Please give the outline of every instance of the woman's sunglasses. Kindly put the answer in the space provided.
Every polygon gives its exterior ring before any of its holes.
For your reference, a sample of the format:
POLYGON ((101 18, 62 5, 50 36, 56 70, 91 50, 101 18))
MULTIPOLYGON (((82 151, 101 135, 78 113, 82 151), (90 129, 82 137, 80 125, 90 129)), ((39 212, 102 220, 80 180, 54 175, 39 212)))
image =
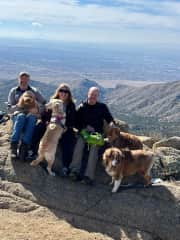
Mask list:
POLYGON ((59 92, 64 93, 69 93, 69 90, 64 89, 60 89, 59 92))

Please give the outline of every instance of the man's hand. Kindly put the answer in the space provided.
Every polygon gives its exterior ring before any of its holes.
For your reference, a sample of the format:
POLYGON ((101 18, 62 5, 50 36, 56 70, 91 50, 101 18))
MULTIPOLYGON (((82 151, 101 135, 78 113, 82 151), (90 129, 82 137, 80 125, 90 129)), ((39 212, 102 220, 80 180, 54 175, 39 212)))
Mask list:
POLYGON ((117 126, 115 124, 113 121, 109 123, 109 127, 113 127, 112 128, 117 126))

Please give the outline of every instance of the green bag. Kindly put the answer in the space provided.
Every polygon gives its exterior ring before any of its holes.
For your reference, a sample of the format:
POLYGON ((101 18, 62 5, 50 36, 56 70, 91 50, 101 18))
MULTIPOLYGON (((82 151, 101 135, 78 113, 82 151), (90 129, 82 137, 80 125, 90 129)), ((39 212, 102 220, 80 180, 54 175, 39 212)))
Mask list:
POLYGON ((93 145, 102 146, 104 145, 104 140, 103 136, 99 133, 97 132, 89 133, 86 129, 82 129, 80 133, 80 134, 83 138, 89 145, 93 145))

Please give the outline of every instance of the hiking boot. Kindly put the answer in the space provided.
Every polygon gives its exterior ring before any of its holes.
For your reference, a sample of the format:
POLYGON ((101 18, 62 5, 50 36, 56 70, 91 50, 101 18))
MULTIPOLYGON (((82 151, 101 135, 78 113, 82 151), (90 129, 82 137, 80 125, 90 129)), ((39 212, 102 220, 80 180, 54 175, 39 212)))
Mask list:
POLYGON ((63 177, 67 177, 69 173, 69 169, 67 167, 63 167, 60 173, 60 176, 63 177))
POLYGON ((10 149, 11 155, 11 159, 17 159, 17 153, 18 143, 16 142, 11 142, 10 149))
POLYGON ((72 171, 69 173, 69 177, 74 181, 81 181, 82 179, 82 178, 78 172, 76 171, 72 171))
POLYGON ((84 184, 91 186, 93 185, 94 181, 87 176, 84 176, 81 182, 84 184))
POLYGON ((28 154, 28 145, 22 142, 19 149, 19 157, 20 161, 26 161, 26 158, 28 154))
POLYGON ((28 150, 27 156, 26 157, 26 161, 30 162, 34 160, 38 157, 38 154, 33 152, 32 150, 28 150))

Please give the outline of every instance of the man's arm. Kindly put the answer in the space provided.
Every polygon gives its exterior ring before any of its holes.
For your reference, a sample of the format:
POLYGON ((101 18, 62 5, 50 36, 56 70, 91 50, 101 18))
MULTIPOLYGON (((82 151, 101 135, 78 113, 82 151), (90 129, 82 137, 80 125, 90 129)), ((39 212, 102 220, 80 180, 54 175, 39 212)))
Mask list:
POLYGON ((8 105, 11 106, 18 104, 17 103, 15 97, 15 90, 16 89, 12 88, 9 93, 8 98, 8 105))
POLYGON ((114 119, 111 114, 107 106, 106 105, 105 103, 104 105, 104 118, 108 124, 111 123, 115 123, 114 119))
POLYGON ((8 98, 8 109, 9 113, 13 113, 18 110, 18 108, 16 104, 17 104, 17 99, 16 101, 15 95, 16 91, 15 88, 12 88, 9 93, 8 98))
POLYGON ((70 103, 67 107, 66 112, 67 112, 66 119, 66 125, 67 127, 71 127, 71 128, 75 127, 76 121, 76 110, 75 105, 74 103, 70 103))
POLYGON ((75 127, 79 130, 81 130, 83 127, 83 120, 84 122, 83 117, 83 111, 84 107, 83 109, 83 104, 81 104, 77 107, 76 116, 76 125, 75 123, 76 126, 75 127))
POLYGON ((36 99, 38 102, 39 103, 44 105, 46 103, 46 99, 45 98, 39 90, 34 87, 31 87, 35 95, 36 99))

